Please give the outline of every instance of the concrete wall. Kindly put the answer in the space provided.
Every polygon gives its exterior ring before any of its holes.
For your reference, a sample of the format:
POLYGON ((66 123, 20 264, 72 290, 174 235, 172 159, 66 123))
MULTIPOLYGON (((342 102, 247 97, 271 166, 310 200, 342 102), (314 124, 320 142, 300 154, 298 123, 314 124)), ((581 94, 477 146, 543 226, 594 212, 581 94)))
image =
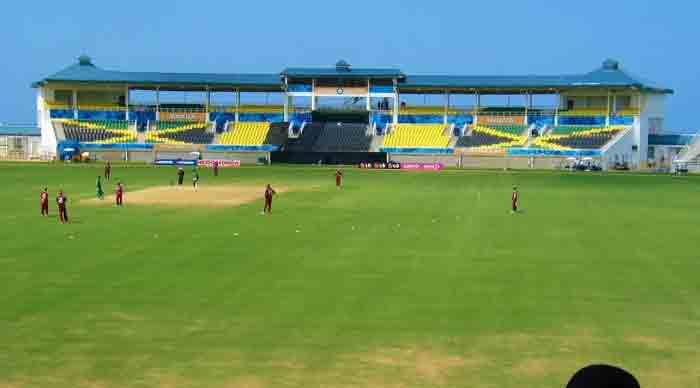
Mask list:
MULTIPOLYGON (((242 164, 257 164, 259 158, 266 158, 268 154, 265 152, 205 152, 201 154, 203 159, 240 160, 242 164)), ((111 151, 90 151, 90 155, 91 159, 101 161, 121 161, 125 160, 125 151, 111 151)), ((137 162, 153 163, 155 156, 154 152, 149 150, 145 151, 137 151, 129 150, 127 154, 128 161, 137 162)), ((192 155, 188 152, 161 151, 156 154, 159 159, 191 159, 192 155)))
POLYGON ((55 133, 51 122, 49 110, 45 108, 46 94, 47 93, 46 89, 42 87, 37 89, 36 107, 37 109, 37 124, 41 130, 41 152, 54 157, 56 154, 57 142, 55 133))
MULTIPOLYGON (((639 147, 638 160, 640 166, 644 164, 648 161, 648 137, 650 130, 650 119, 664 119, 665 115, 665 105, 666 95, 660 94, 644 94, 640 96, 641 110, 638 122, 635 122, 634 129, 635 129, 634 142, 639 147)), ((661 128, 656 128, 656 133, 663 133, 664 128, 662 124, 661 128)))
POLYGON ((205 152, 201 154, 203 159, 209 159, 232 160, 240 160, 241 164, 257 164, 259 158, 267 158, 268 152, 205 152))
POLYGON ((459 159, 459 155, 451 155, 409 154, 389 154, 388 156, 389 160, 398 162, 403 163, 442 163, 446 167, 458 167, 459 159))
MULTIPOLYGON (((635 158, 635 154, 633 151, 633 145, 637 144, 639 133, 636 128, 632 128, 624 133, 606 148, 603 149, 602 167, 605 169, 612 169, 616 162, 627 162, 630 166, 630 168, 639 168, 641 164, 639 159, 635 158)), ((644 155, 646 155, 646 147, 645 149, 644 155)), ((638 151, 637 156, 641 153, 638 151)))
POLYGON ((530 166, 530 158, 526 157, 511 157, 504 155, 463 155, 461 162, 462 168, 497 169, 560 169, 567 158, 555 157, 538 157, 532 158, 533 166, 530 166))

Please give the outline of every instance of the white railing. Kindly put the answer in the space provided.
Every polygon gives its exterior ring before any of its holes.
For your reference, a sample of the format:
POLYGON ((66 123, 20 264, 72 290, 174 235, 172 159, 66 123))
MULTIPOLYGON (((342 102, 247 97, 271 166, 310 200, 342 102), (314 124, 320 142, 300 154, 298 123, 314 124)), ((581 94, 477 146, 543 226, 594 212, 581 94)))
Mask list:
POLYGON ((691 141, 686 147, 678 156, 677 161, 682 162, 688 162, 693 159, 700 154, 700 134, 696 134, 691 141))

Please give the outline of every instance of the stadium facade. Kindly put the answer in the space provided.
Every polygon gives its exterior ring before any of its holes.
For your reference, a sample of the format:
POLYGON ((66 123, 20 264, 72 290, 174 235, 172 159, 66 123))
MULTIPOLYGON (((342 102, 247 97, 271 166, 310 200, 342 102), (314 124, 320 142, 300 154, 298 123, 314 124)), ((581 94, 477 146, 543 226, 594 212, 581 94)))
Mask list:
MULTIPOLYGON (((557 160, 586 157, 598 160, 606 168, 621 166, 637 168, 680 157, 655 151, 648 138, 664 135, 665 103, 672 90, 629 74, 615 60, 605 60, 598 69, 583 74, 538 76, 491 76, 413 75, 396 68, 356 68, 341 60, 332 67, 309 68, 288 68, 278 73, 260 74, 230 74, 131 72, 104 70, 84 56, 73 65, 33 84, 37 91, 37 117, 41 133, 41 145, 44 153, 57 154, 66 144, 110 158, 129 153, 137 159, 157 158, 158 153, 192 149, 218 157, 256 160, 261 154, 269 160, 272 153, 284 153, 283 159, 317 160, 318 154, 336 161, 360 160, 378 155, 396 160, 441 160, 460 166, 476 158, 546 159, 557 160), (200 92, 205 98, 195 103, 161 103, 161 94, 167 92, 200 92), (282 101, 278 105, 268 103, 242 104, 241 95, 272 95, 282 101), (440 99, 440 104, 406 104, 406 97, 420 95, 440 99), (485 104, 495 96, 515 96, 521 104, 485 104), (132 94, 150 92, 155 100, 146 103, 133 101, 132 94), (229 94, 233 103, 212 104, 212 95, 229 94), (537 106, 532 102, 539 96, 549 96, 550 106, 537 106)), ((688 152, 688 145, 676 152, 688 152)))

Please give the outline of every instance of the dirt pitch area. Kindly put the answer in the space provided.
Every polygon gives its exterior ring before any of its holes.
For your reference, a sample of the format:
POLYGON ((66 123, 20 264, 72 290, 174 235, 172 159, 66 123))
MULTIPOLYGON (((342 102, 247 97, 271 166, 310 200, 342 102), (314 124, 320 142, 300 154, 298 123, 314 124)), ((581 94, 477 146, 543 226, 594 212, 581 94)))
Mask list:
MULTIPOLYGON (((236 185, 212 186, 201 186, 196 192, 190 185, 185 186, 159 186, 131 192, 125 192, 124 201, 126 205, 152 205, 182 207, 194 206, 209 207, 232 207, 247 203, 258 201, 263 202, 264 186, 236 185)), ((92 204, 98 204, 113 205, 113 196, 107 196, 101 201, 95 198, 83 201, 92 204)), ((278 194, 288 192, 288 187, 273 187, 278 194)))

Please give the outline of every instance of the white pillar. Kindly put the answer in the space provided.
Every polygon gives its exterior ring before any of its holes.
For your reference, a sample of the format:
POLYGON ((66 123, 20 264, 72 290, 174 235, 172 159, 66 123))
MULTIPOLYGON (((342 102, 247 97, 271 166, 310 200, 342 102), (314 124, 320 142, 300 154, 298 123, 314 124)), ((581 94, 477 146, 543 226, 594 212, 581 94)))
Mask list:
POLYGON ((617 115, 617 94, 613 95, 612 106, 612 111, 614 115, 617 115))
POLYGON ((448 122, 448 114, 450 102, 450 96, 449 92, 445 89, 444 96, 444 107, 443 124, 447 124, 448 122))
POLYGON ((72 92, 72 99, 73 113, 74 119, 78 119, 78 112, 77 89, 73 89, 72 92))
POLYGON ((125 117, 128 122, 129 119, 129 107, 130 103, 129 102, 130 96, 128 84, 125 88, 125 104, 126 110, 125 117))
POLYGON ((160 89, 158 86, 156 89, 156 121, 160 121, 160 89))
POLYGON ((366 104, 366 108, 368 112, 371 111, 372 107, 371 105, 371 101, 370 94, 371 96, 370 90, 371 86, 370 81, 368 78, 367 85, 367 89, 366 104))
POLYGON ((392 123, 397 124, 399 120, 399 111, 400 107, 398 90, 396 90, 394 94, 393 103, 393 114, 392 123))
POLYGON ((611 97, 611 93, 612 92, 608 91, 607 98, 607 102, 606 106, 607 106, 606 112, 605 125, 608 126, 610 125, 610 109, 611 97))
POLYGON ((478 124, 478 120, 480 107, 480 101, 481 97, 479 93, 477 92, 475 92, 476 100, 476 106, 473 123, 476 125, 478 124))
POLYGON ((559 111, 561 108, 562 97, 561 94, 559 94, 557 100, 557 106, 555 107, 554 120, 554 126, 558 126, 559 118, 559 111))
POLYGON ((312 87, 311 106, 311 110, 314 111, 316 110, 316 80, 314 79, 312 79, 312 87))
POLYGON ((289 122, 289 115, 290 97, 285 90, 284 94, 284 98, 283 121, 285 122, 289 122))
POLYGON ((208 86, 206 88, 206 107, 205 111, 206 113, 206 117, 205 122, 209 122, 209 117, 211 98, 211 92, 208 86))
POLYGON ((236 89, 235 110, 235 122, 237 122, 239 121, 240 101, 240 89, 236 89))
POLYGON ((526 95, 525 110, 524 121, 524 125, 529 125, 529 121, 528 116, 529 110, 531 103, 530 98, 531 96, 528 92, 526 95))

